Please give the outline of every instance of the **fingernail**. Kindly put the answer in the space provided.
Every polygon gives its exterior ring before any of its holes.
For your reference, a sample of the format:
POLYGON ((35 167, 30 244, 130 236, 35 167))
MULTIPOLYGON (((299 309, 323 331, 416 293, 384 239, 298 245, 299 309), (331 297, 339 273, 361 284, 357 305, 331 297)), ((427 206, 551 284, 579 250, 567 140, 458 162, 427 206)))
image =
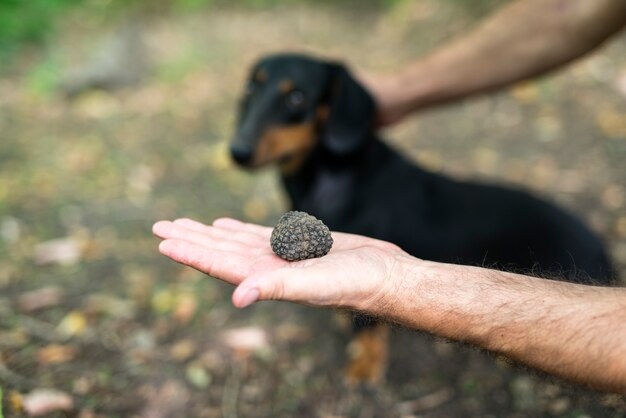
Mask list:
POLYGON ((258 288, 252 288, 245 292, 240 301, 241 303, 239 307, 244 308, 252 304, 258 300, 260 293, 258 288))

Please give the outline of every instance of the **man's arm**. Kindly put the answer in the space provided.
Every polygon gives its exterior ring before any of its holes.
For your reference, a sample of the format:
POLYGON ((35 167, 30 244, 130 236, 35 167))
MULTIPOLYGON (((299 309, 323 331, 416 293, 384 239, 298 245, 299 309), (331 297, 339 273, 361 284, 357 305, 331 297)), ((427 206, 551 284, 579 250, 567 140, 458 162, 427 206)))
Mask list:
POLYGON ((373 77, 363 74, 362 80, 375 97, 379 107, 381 123, 385 124, 397 121, 415 110, 496 89, 527 78, 542 74, 569 62, 592 50, 623 27, 626 22, 626 0, 518 0, 489 16, 473 30, 460 36, 399 72, 382 77, 373 77))
POLYGON ((480 268, 434 263, 407 258, 396 265, 394 275, 402 278, 401 283, 393 293, 365 301, 353 308, 388 318, 409 327, 424 330, 453 340, 467 342, 506 356, 529 366, 566 379, 600 389, 626 393, 626 289, 587 286, 530 277, 480 268))
POLYGON ((232 303, 241 308, 260 300, 284 300, 320 307, 343 307, 381 317, 440 336, 477 345, 485 349, 501 353, 530 366, 575 382, 626 394, 626 289, 583 286, 478 268, 429 262, 412 257, 393 244, 361 236, 333 232, 334 245, 329 254, 320 258, 289 263, 273 254, 269 244, 271 229, 230 219, 217 219, 211 227, 185 218, 173 222, 161 221, 154 225, 153 232, 163 240, 159 246, 160 252, 178 262, 185 264, 237 286, 232 303))

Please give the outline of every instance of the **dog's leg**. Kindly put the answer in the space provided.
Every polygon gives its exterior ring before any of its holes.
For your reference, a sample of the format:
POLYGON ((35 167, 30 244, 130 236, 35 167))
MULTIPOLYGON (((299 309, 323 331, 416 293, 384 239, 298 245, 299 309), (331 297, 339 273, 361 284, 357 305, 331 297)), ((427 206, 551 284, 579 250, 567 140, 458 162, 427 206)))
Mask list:
POLYGON ((345 377, 348 384, 354 386, 363 383, 367 383, 373 385, 380 383, 384 377, 387 365, 389 330, 389 325, 382 323, 376 323, 374 326, 362 328, 357 330, 347 349, 349 359, 347 367, 345 371, 345 377))

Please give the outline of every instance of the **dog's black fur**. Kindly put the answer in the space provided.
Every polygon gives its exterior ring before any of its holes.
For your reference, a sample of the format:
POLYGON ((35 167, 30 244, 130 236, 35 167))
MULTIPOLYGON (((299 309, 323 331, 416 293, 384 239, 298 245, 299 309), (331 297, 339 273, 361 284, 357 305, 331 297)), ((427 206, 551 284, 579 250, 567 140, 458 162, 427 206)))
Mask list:
MULTIPOLYGON (((601 240, 574 216, 524 191, 492 185, 458 181, 424 170, 389 147, 375 135, 373 123, 375 108, 372 98, 350 75, 343 65, 320 61, 297 53, 265 57, 254 67, 240 111, 237 135, 231 146, 233 157, 243 166, 253 164, 255 151, 267 130, 308 123, 313 126, 315 145, 306 150, 301 164, 282 176, 294 210, 305 211, 323 220, 332 230, 361 234, 394 243, 412 255, 434 261, 483 266, 585 283, 608 284, 612 278, 610 262, 601 240), (328 118, 319 118, 319 109, 328 108, 328 118), (292 89, 279 88, 278 83, 292 82, 292 89)), ((292 155, 275 155, 281 164, 288 162, 292 155)))
MULTIPOLYGON (((276 162, 281 169, 283 182, 294 209, 307 212, 323 220, 332 230, 360 234, 395 243, 410 254, 427 260, 481 266, 589 284, 610 284, 613 278, 609 259, 600 239, 575 217, 547 202, 520 190, 492 185, 458 181, 424 170, 389 147, 376 136, 373 123, 375 108, 372 98, 350 75, 344 66, 293 53, 265 57, 252 68, 246 93, 241 102, 237 133, 231 144, 232 157, 242 166, 253 167, 276 162)), ((375 384, 384 374, 386 339, 376 320, 357 314, 354 318, 355 342, 361 340, 364 351, 352 358, 346 371, 348 382, 370 381, 375 384)))

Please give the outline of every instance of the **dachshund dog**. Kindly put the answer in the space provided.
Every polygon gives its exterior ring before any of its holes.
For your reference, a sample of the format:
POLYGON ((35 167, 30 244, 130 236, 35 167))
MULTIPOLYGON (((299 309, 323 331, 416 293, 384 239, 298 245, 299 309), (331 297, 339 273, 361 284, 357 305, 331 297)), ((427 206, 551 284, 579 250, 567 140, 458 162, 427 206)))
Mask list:
MULTIPOLYGON (((359 234, 391 242, 417 257, 434 261, 481 266, 584 283, 609 284, 613 277, 609 259, 600 239, 579 220, 561 209, 524 191, 492 185, 458 181, 426 171, 391 148, 377 137, 374 128, 375 105, 373 99, 352 77, 343 65, 296 54, 280 54, 263 58, 253 67, 240 107, 236 134, 231 143, 231 156, 240 165, 249 169, 276 163, 294 210, 304 211, 324 221, 332 230, 359 234)), ((353 356, 347 368, 347 378, 352 382, 376 382, 383 376, 386 362, 386 328, 374 319, 357 315, 354 324, 353 356)))

